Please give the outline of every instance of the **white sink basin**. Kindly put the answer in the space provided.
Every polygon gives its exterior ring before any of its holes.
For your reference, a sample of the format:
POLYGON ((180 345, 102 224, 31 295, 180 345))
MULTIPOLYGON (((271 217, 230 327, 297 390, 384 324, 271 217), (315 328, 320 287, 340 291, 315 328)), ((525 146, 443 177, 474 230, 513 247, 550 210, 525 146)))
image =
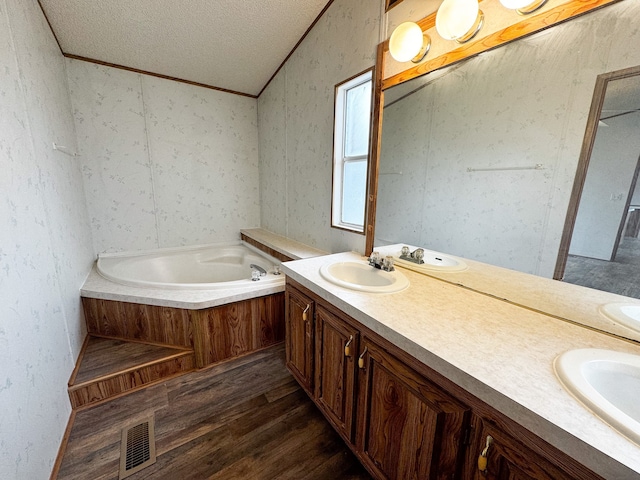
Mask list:
POLYGON ((602 305, 598 308, 600 313, 611 320, 637 332, 640 332, 640 304, 620 303, 611 303, 609 304, 602 305))
POLYGON ((337 262, 322 266, 320 270, 322 277, 331 282, 342 287, 354 290, 375 293, 394 293, 403 290, 409 286, 409 281, 406 276, 397 270, 390 272, 377 269, 364 262, 337 262))
POLYGON ((390 245, 385 245, 374 247, 373 251, 378 251, 382 257, 390 255, 394 257, 394 262, 404 268, 418 272, 427 274, 436 272, 447 273, 459 272, 467 270, 468 266, 462 259, 436 251, 422 248, 423 252, 422 264, 418 264, 414 262, 400 258, 402 252, 402 248, 406 246, 410 252, 415 252, 419 247, 407 244, 394 244, 390 245))
POLYGON ((409 261, 401 259, 399 256, 394 255, 394 259, 395 263, 409 269, 419 272, 458 272, 466 270, 468 266, 463 260, 442 254, 442 253, 425 249, 424 252, 423 263, 419 264, 409 261))
POLYGON ((640 355, 636 355, 608 350, 596 349, 579 349, 566 352, 555 359, 554 368, 556 374, 565 388, 612 427, 633 441, 640 445, 640 355))

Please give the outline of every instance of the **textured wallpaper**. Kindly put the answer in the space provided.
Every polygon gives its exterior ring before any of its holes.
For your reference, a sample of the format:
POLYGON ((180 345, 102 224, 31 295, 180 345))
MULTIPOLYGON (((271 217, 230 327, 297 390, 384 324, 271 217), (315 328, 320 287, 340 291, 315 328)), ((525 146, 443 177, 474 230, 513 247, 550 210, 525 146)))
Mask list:
POLYGON ((96 252, 139 250, 237 240, 241 228, 257 227, 260 223, 257 108, 257 100, 75 60, 68 60, 68 72, 89 213, 96 252))
POLYGON ((0 329, 0 479, 48 479, 70 412, 66 386, 84 337, 84 322, 81 316, 78 291, 88 272, 93 258, 91 235, 84 203, 79 159, 52 150, 53 141, 75 150, 75 133, 62 56, 36 1, 0 0, 0 172, 0 329))
POLYGON ((331 194, 333 139, 334 86, 374 65, 376 47, 379 41, 381 3, 368 0, 336 0, 301 44, 259 99, 259 115, 262 212, 262 225, 270 230, 327 251, 364 250, 364 236, 331 228, 331 194))
POLYGON ((628 47, 637 44, 640 35, 636 20, 640 15, 640 3, 622 2, 471 59, 457 66, 414 80, 416 84, 425 86, 409 97, 386 108, 384 114, 376 235, 380 243, 408 242, 492 264, 551 277, 554 268, 596 78, 598 74, 640 64, 640 50, 628 47), (542 163, 542 170, 519 170, 510 168, 531 167, 542 163), (472 169, 505 168, 501 171, 467 171, 472 169))

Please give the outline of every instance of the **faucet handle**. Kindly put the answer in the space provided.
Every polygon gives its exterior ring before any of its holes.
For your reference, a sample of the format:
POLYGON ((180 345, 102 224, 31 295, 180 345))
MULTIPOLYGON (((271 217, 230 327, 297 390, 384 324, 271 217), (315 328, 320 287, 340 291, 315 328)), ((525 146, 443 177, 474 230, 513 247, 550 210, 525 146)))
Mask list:
POLYGON ((382 268, 387 271, 389 271, 389 272, 394 270, 394 261, 393 256, 387 256, 383 259, 382 264, 382 268))

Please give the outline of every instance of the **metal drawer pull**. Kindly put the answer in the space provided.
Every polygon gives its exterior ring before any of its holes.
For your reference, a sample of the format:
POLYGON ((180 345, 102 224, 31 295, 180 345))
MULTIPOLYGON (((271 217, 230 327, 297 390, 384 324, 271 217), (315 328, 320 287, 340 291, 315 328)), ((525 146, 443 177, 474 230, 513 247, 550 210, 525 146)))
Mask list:
POLYGON ((486 475, 488 471, 488 455, 489 449, 493 442, 493 438, 491 436, 487 436, 486 445, 482 452, 478 458, 478 468, 482 474, 482 475, 486 475))
POLYGON ((308 303, 305 309, 304 309, 302 313, 302 317, 303 321, 307 321, 308 317, 307 313, 310 308, 311 305, 309 304, 308 303))
POLYGON ((358 366, 360 369, 364 369, 365 364, 364 357, 367 352, 368 348, 366 346, 362 353, 359 357, 358 362, 358 366))
POLYGON ((347 357, 351 356, 350 347, 350 346, 353 341, 353 335, 350 335, 349 339, 346 343, 344 349, 344 353, 346 357, 347 357))

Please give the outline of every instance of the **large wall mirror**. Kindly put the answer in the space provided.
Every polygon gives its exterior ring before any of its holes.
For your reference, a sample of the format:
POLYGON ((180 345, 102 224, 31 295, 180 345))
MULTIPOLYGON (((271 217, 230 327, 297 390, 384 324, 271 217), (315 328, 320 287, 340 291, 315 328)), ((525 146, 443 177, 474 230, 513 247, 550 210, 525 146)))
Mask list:
MULTIPOLYGON (((537 278, 546 283, 565 266, 559 259, 560 248, 569 244, 565 226, 574 227, 567 214, 570 204, 577 209, 580 190, 574 184, 584 184, 585 198, 593 205, 579 208, 608 217, 604 210, 614 205, 621 212, 606 233, 623 239, 628 226, 633 233, 633 220, 625 212, 634 208, 632 183, 640 152, 640 112, 614 117, 623 90, 626 95, 639 95, 626 85, 618 88, 613 81, 634 82, 640 89, 639 72, 629 70, 615 80, 611 74, 640 64, 640 49, 631 47, 640 43, 640 3, 623 1, 449 67, 385 90, 379 167, 374 246, 402 243, 417 245, 495 266, 495 276, 482 278, 468 273, 442 274, 441 278, 554 315, 640 341, 640 335, 602 321, 592 307, 580 309, 578 298, 590 297, 594 303, 616 300, 640 303, 624 296, 617 297, 556 281, 557 296, 541 299, 535 295, 537 278), (514 292, 505 269, 534 274, 528 292, 514 292), (625 171, 613 174, 608 145, 624 144, 624 152, 616 153, 616 164, 625 164, 625 171), (583 144, 590 142, 600 159, 591 161, 594 170, 587 170, 583 144), (595 140, 599 122, 609 125, 602 142, 595 140), (604 87, 594 93, 597 78, 605 75, 604 87), (587 180, 576 180, 579 163, 587 180), (592 185, 598 193, 588 193, 592 185), (599 195, 606 199, 596 204, 599 195)), ((587 233, 594 227, 581 223, 581 213, 575 222, 574 246, 595 239, 587 233)), ((569 257, 585 255, 569 249, 569 257)))

